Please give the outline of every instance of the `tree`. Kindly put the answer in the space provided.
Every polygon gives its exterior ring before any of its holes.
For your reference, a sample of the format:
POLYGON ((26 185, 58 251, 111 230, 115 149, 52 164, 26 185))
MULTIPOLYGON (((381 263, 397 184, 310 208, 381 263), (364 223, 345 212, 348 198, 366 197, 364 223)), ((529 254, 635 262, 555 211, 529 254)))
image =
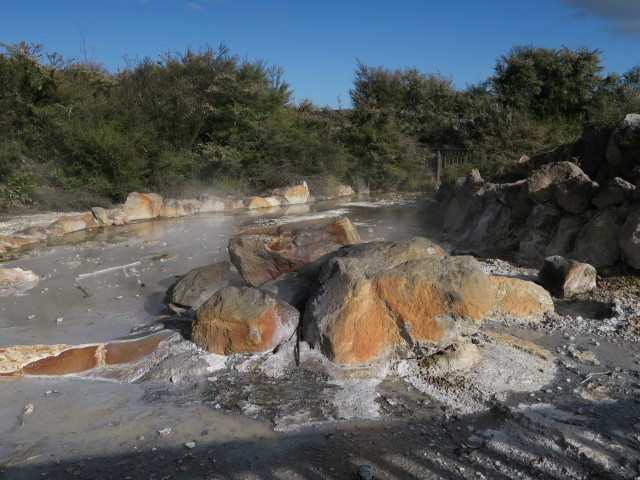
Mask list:
POLYGON ((494 76, 489 79, 495 92, 504 103, 530 115, 538 119, 557 117, 568 119, 579 119, 584 117, 588 109, 595 91, 602 80, 600 73, 603 69, 600 63, 600 51, 581 47, 574 51, 565 46, 559 49, 528 46, 515 46, 505 55, 500 56, 496 62, 494 76))

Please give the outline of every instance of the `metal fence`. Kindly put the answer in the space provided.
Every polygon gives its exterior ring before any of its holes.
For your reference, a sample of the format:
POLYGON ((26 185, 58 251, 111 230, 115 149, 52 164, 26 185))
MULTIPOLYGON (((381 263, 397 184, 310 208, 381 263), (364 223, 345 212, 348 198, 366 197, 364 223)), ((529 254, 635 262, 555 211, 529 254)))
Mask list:
POLYGON ((469 150, 457 149, 437 149, 435 154, 432 158, 432 170, 434 175, 438 178, 440 178, 446 169, 454 165, 469 164, 474 165, 481 161, 484 156, 480 153, 469 150))

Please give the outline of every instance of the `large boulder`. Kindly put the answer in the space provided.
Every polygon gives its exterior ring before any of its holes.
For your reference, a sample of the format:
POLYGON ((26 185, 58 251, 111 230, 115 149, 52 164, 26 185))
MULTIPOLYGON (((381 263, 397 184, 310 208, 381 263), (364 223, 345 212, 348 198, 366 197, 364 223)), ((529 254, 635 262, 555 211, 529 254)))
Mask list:
POLYGON ((126 220, 126 215, 122 209, 110 209, 108 210, 101 207, 93 207, 91 210, 94 217, 97 222, 101 225, 109 226, 114 225, 123 225, 126 220))
POLYGON ((443 227, 445 231, 452 234, 463 233, 473 224, 477 216, 482 212, 485 202, 484 191, 480 191, 478 185, 483 181, 478 171, 475 169, 468 175, 458 178, 454 186, 454 195, 448 203, 444 217, 443 227))
POLYGON ((556 186, 560 183, 566 180, 581 175, 585 173, 576 165, 570 162, 564 161, 559 162, 554 162, 544 165, 539 169, 533 172, 526 182, 528 195, 537 203, 541 203, 553 199, 556 193, 556 186))
POLYGON ((230 269, 230 262, 223 261, 215 264, 195 268, 179 278, 175 283, 170 286, 165 295, 163 302, 172 310, 179 313, 190 309, 191 308, 197 309, 218 290, 228 284, 230 269))
POLYGON ((46 228, 42 226, 31 226, 23 229, 19 231, 14 232, 13 237, 34 239, 41 240, 47 240, 47 235, 46 228))
POLYGON ((136 192, 132 192, 128 196, 122 209, 126 219, 126 221, 145 220, 156 218, 159 216, 163 201, 163 197, 153 193, 143 194, 136 192))
POLYGON ((554 312, 554 304, 548 292, 540 286, 532 282, 516 278, 500 276, 490 276, 489 280, 493 288, 493 293, 491 309, 493 314, 510 317, 516 317, 521 319, 538 317, 549 311, 554 312))
POLYGON ((555 197, 557 204, 567 212, 575 214, 582 214, 589 206, 592 199, 596 194, 599 188, 598 183, 592 181, 589 177, 584 174, 579 174, 557 184, 555 197))
POLYGON ((202 213, 221 212, 225 212, 234 210, 234 204, 232 200, 224 199, 213 195, 207 194, 202 194, 197 197, 201 204, 199 212, 202 213))
POLYGON ((280 300, 271 292, 248 287, 233 287, 229 286, 219 290, 197 310, 192 329, 192 340, 200 347, 214 353, 225 355, 236 353, 266 352, 291 339, 295 332, 299 321, 299 312, 290 305, 280 300))
POLYGON ((635 186, 621 178, 615 177, 612 179, 608 180, 592 200, 592 202, 597 208, 602 209, 620 205, 631 199, 635 190, 635 186))
POLYGON ((586 293, 592 291, 596 286, 596 269, 592 266, 588 264, 579 262, 556 255, 552 256, 546 258, 539 272, 538 276, 541 284, 550 292, 559 297, 569 297, 581 293, 586 293))
POLYGON ((361 364, 374 360, 398 346, 411 346, 416 342, 428 348, 441 349, 458 341, 461 335, 474 333, 479 327, 483 318, 490 310, 493 291, 488 279, 475 259, 466 256, 454 257, 432 255, 427 258, 412 260, 388 268, 369 258, 332 258, 323 265, 319 279, 320 286, 308 303, 303 322, 305 340, 335 362, 347 364, 361 364))
POLYGON ((299 269, 300 274, 313 281, 317 281, 320 270, 327 261, 332 258, 338 258, 361 259, 377 266, 381 269, 396 266, 407 261, 429 258, 433 256, 446 256, 446 252, 438 245, 427 238, 415 237, 410 239, 398 241, 376 241, 347 245, 325 255, 299 269))
POLYGON ((577 236, 571 258, 592 265, 597 269, 603 267, 610 267, 616 264, 620 259, 620 248, 618 242, 618 238, 621 226, 622 226, 621 213, 618 209, 612 208, 600 211, 584 225, 577 236))
POLYGON ((351 222, 346 218, 339 217, 308 220, 279 225, 275 225, 246 229, 233 236, 229 242, 229 254, 232 262, 244 278, 252 285, 257 286, 284 273, 298 270, 302 266, 317 259, 322 256, 343 246, 360 242, 360 237, 351 222))
POLYGON ((635 269, 640 270, 640 206, 636 206, 629 214, 620 231, 619 238, 619 243, 622 253, 624 262, 635 269))
POLYGON ((273 194, 276 196, 280 196, 284 198, 288 204, 302 204, 306 203, 309 199, 310 195, 308 187, 305 181, 303 184, 281 189, 274 190, 273 194))

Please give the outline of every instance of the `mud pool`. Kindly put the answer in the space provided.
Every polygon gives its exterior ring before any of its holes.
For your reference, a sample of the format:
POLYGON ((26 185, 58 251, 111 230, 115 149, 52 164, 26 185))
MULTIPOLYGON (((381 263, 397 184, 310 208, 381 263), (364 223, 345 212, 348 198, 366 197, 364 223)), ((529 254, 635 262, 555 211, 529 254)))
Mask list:
MULTIPOLYGON (((535 325, 515 325, 493 318, 474 340, 480 350, 494 348, 474 374, 455 383, 433 384, 409 363, 376 372, 335 370, 327 360, 307 348, 302 351, 302 368, 295 368, 289 345, 276 355, 227 358, 203 355, 185 341, 180 344, 135 384, 74 377, 0 378, 0 478, 110 478, 313 479, 356 478, 359 465, 373 465, 377 478, 554 478, 634 478, 640 474, 640 402, 640 350, 636 341, 601 326, 618 325, 633 312, 602 311, 589 302, 565 309, 561 315, 535 325), (552 360, 525 354, 500 341, 502 332, 549 348, 552 360), (575 354, 588 349, 597 360, 594 364, 575 354), (513 382, 527 384, 511 393, 513 382)), ((36 271, 42 280, 32 288, 0 298, 0 346, 13 345, 98 342, 113 340, 163 317, 163 295, 177 274, 228 258, 227 238, 246 227, 320 216, 347 216, 356 226, 363 241, 402 239, 418 235, 440 240, 424 226, 431 201, 401 195, 374 199, 324 202, 262 212, 243 212, 163 220, 66 235, 63 239, 19 253, 20 257, 3 265, 36 271)), ((524 277, 532 273, 505 265, 505 274, 524 277)))

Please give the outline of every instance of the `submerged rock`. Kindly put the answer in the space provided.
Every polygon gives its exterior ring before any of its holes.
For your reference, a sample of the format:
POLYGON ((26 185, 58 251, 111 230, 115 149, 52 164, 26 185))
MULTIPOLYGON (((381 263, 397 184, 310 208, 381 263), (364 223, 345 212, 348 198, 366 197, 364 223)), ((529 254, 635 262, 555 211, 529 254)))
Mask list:
POLYGON ((30 270, 23 270, 20 268, 2 268, 0 271, 0 290, 5 288, 18 286, 39 281, 39 276, 30 270))
POLYGON ((228 355, 234 353, 265 352, 273 349, 280 344, 289 340, 294 334, 299 322, 299 312, 279 299, 271 292, 248 287, 225 287, 218 291, 197 310, 193 324, 192 340, 200 347, 216 354, 228 355))
POLYGON ((559 256, 546 257, 538 276, 543 286, 552 293, 557 296, 564 297, 569 297, 576 294, 589 292, 596 288, 596 269, 592 266, 588 264, 579 262, 559 256))
POLYGON ((360 239, 356 229, 347 218, 324 218, 295 222, 283 225, 276 225, 246 229, 233 236, 229 242, 229 254, 232 262, 244 278, 252 285, 257 286, 284 273, 298 270, 302 266, 344 245, 359 243, 360 239))

